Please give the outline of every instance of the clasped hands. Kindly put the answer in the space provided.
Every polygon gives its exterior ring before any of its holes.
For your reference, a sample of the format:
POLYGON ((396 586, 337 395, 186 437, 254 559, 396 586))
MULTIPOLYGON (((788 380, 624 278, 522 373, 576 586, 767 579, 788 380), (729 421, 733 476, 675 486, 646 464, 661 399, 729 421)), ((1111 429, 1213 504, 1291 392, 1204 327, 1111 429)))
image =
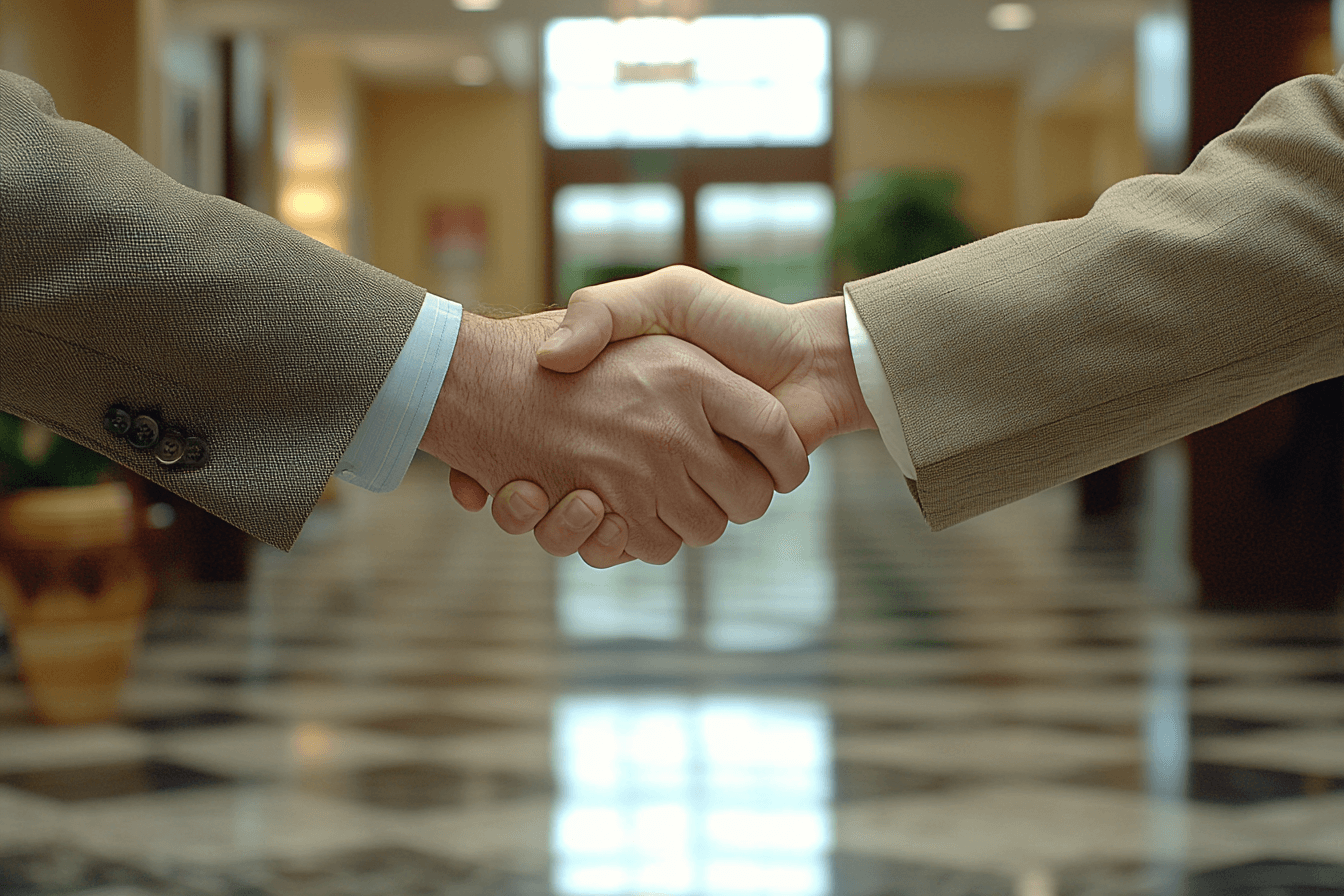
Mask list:
POLYGON ((832 435, 875 426, 861 395, 849 347, 843 299, 837 296, 788 306, 739 289, 689 267, 671 267, 640 277, 578 290, 566 310, 497 321, 465 314, 454 355, 421 446, 452 468, 450 482, 455 499, 468 510, 480 510, 493 493, 492 513, 499 527, 515 535, 532 530, 543 549, 560 556, 578 552, 589 565, 603 568, 632 559, 665 564, 684 544, 705 545, 719 538, 729 521, 745 523, 764 515, 774 493, 795 489, 808 473, 807 454, 832 435))

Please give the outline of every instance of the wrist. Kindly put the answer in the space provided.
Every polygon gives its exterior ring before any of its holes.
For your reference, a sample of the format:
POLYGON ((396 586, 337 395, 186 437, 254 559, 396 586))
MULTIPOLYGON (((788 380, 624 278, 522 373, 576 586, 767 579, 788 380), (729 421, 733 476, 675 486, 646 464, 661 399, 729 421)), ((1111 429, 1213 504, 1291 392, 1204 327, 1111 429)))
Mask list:
POLYGON ((455 349, 420 446, 422 450, 475 479, 492 494, 506 483, 496 480, 491 459, 500 453, 502 434, 510 429, 504 407, 491 399, 495 396, 510 396, 510 402, 522 401, 525 369, 535 365, 531 360, 530 327, 522 320, 498 320, 464 312, 455 349))
POLYGON ((826 434, 827 438, 849 432, 866 429, 877 429, 877 425, 863 396, 854 360, 846 317, 844 296, 834 296, 802 303, 796 307, 810 333, 816 356, 816 368, 824 389, 833 420, 834 431, 826 434))

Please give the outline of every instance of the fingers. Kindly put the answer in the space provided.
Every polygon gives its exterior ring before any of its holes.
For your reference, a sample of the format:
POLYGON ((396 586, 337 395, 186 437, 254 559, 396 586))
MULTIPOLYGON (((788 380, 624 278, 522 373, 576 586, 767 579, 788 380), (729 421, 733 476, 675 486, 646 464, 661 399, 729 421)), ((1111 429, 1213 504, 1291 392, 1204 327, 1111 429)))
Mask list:
POLYGON ((579 550, 604 520, 605 506, 595 493, 585 490, 577 490, 564 497, 536 526, 534 534, 539 545, 554 556, 568 556, 579 550))
POLYGON ((606 517, 584 544, 579 548, 579 554, 588 565, 597 568, 607 568, 636 559, 624 550, 628 536, 628 525, 620 515, 613 513, 607 513, 606 517))
POLYGON ((498 526, 507 533, 516 535, 531 531, 545 516, 549 507, 549 501, 544 491, 536 484, 526 481, 516 481, 503 486, 495 497, 491 505, 492 514, 498 526))
MULTIPOLYGON (((526 481, 515 481, 502 488, 492 507, 492 513, 500 528, 513 535, 532 530, 539 545, 554 556, 568 556, 576 552, 590 565, 599 568, 608 568, 637 558, 626 552, 629 526, 620 515, 608 512, 597 494, 587 490, 576 490, 565 497, 553 508, 546 512, 546 496, 539 486, 526 481)), ((459 474, 464 496, 474 498, 473 487, 486 494, 475 482, 464 474, 459 474)), ((675 546, 663 545, 660 531, 658 543, 661 551, 675 553, 675 546)))
POLYGON ((630 528, 627 541, 626 552, 633 558, 655 565, 665 564, 673 559, 682 545, 682 538, 662 519, 641 520, 639 525, 630 528))
POLYGON ((465 509, 471 512, 477 512, 484 507, 488 498, 488 492, 473 479, 455 468, 451 468, 449 478, 450 490, 455 500, 465 509))
POLYGON ((748 381, 731 374, 709 380, 702 395, 706 418, 713 429, 722 435, 739 443, 754 455, 769 473, 777 491, 787 494, 803 482, 809 470, 807 455, 802 443, 790 422, 787 411, 777 399, 748 381))
POLYGON ((658 506, 658 518, 686 544, 695 547, 705 546, 717 540, 726 529, 728 517, 723 509, 693 482, 688 482, 686 492, 671 500, 660 499, 658 506))
POLYGON ((727 520, 741 525, 762 517, 769 506, 774 493, 775 486, 772 476, 758 460, 737 443, 723 438, 718 438, 720 450, 687 461, 687 470, 693 480, 725 515, 727 520))

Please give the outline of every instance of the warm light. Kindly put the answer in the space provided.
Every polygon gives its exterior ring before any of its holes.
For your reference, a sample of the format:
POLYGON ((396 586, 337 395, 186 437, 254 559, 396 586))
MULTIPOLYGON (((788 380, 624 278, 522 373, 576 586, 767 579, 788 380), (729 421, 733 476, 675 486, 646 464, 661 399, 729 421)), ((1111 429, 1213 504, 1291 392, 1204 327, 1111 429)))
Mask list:
POLYGON ((310 221, 327 217, 333 212, 336 204, 335 198, 329 191, 310 188, 293 190, 285 196, 285 209, 288 217, 294 220, 310 221))
POLYGON ((1030 5, 1023 3, 1000 3, 991 8, 988 14, 988 23, 992 29, 1004 31, 1016 31, 1029 29, 1034 24, 1036 16, 1034 9, 1030 5))
POLYGON ((313 139, 315 140, 296 140, 289 145, 288 160, 290 167, 301 169, 334 168, 344 163, 341 145, 335 140, 313 139))
POLYGON ((465 11, 489 11, 497 9, 500 5, 501 0, 454 0, 454 4, 457 9, 465 11))
POLYGON ((477 55, 461 56, 455 63, 453 68, 455 80, 463 86, 482 86, 489 83, 494 78, 494 67, 488 58, 477 55))

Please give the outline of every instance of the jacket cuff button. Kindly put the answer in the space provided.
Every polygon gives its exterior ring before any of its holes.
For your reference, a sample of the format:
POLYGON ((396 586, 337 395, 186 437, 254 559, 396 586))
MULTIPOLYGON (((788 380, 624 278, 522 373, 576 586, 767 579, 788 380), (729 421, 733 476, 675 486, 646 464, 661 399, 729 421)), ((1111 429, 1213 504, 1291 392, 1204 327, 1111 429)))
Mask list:
POLYGON ((154 457, 161 465, 170 466, 177 464, 184 459, 186 439, 182 433, 176 430, 168 429, 163 432, 153 450, 154 457))
POLYGON ((158 421, 147 415, 140 415, 134 418, 131 428, 126 437, 130 445, 137 450, 147 450, 152 448, 158 443, 160 436, 160 427, 158 421))
POLYGON ((183 452, 181 460, 181 467, 187 469, 195 469, 205 466, 209 459, 209 451, 206 441, 199 437, 193 436, 184 439, 183 452))
POLYGON ((118 437, 125 437, 132 429, 133 417, 128 410, 119 406, 111 406, 105 413, 103 420, 103 428, 109 433, 118 437))

